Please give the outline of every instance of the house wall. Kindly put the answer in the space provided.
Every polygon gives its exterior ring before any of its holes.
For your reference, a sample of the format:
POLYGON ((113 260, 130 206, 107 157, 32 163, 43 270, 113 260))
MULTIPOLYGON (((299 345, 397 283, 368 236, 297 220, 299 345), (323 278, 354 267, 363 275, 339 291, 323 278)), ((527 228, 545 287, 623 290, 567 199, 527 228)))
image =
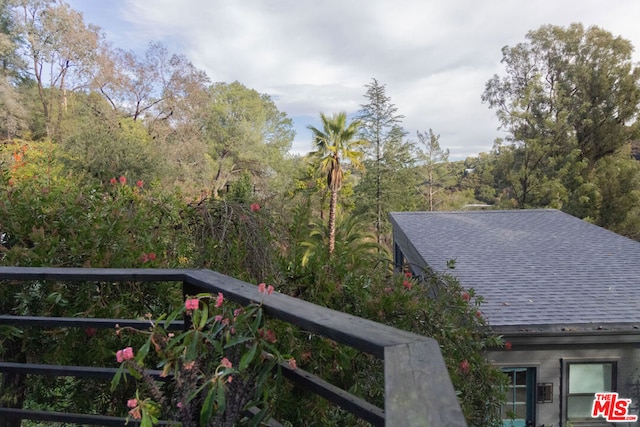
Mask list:
MULTIPOLYGON (((638 414, 638 406, 640 402, 640 351, 637 344, 611 345, 600 345, 587 346, 538 346, 534 348, 524 348, 520 349, 515 346, 510 350, 493 351, 488 353, 487 358, 496 365, 505 368, 528 367, 536 368, 536 383, 553 383, 553 401, 549 403, 535 403, 536 426, 566 426, 566 400, 567 362, 585 362, 612 361, 616 362, 617 370, 616 374, 617 390, 621 398, 627 398, 632 399, 632 409, 631 414, 638 414)), ((586 423, 573 423, 574 426, 606 425, 603 418, 586 423)), ((625 426, 628 424, 615 424, 619 426, 625 426)))

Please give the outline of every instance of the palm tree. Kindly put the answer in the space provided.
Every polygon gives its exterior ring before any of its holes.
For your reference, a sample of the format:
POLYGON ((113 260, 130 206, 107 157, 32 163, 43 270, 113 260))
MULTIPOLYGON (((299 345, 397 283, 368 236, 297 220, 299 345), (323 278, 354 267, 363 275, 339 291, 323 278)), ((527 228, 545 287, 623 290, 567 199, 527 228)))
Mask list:
POLYGON ((341 112, 328 117, 324 113, 320 114, 322 123, 322 130, 309 125, 308 128, 312 131, 314 145, 316 149, 312 154, 320 159, 320 170, 327 174, 327 184, 331 193, 328 224, 329 242, 329 254, 334 253, 335 243, 335 233, 337 196, 342 186, 343 174, 341 163, 343 159, 348 161, 356 167, 361 167, 361 159, 364 153, 357 149, 367 142, 356 137, 361 125, 361 121, 355 120, 347 125, 347 117, 346 112, 341 112))

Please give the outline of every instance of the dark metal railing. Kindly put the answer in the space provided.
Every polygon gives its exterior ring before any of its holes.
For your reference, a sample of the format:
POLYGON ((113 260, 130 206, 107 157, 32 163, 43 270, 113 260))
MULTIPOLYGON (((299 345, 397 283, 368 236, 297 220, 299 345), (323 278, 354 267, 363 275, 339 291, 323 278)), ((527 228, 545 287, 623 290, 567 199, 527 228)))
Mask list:
MULTIPOLYGON (((289 323, 309 332, 323 336, 384 360, 384 378, 385 386, 384 409, 375 406, 301 369, 292 370, 283 365, 282 373, 285 377, 376 426, 465 426, 466 424, 437 342, 433 339, 319 306, 283 294, 275 293, 265 300, 258 291, 257 286, 208 270, 59 268, 0 267, 0 280, 27 281, 112 282, 132 281, 139 282, 182 282, 183 294, 212 293, 222 292, 226 298, 243 305, 261 300, 265 314, 289 323)), ((112 328, 116 325, 144 328, 149 326, 148 322, 118 319, 91 319, 35 317, 0 315, 0 324, 19 326, 112 328)), ((0 407, 0 419, 9 418, 82 423, 109 426, 124 426, 124 418, 95 415, 67 414, 0 407)), ((85 367, 71 367, 0 362, 0 372, 23 372, 62 376, 79 376, 112 377, 116 369, 85 367)), ((173 326, 179 329, 183 325, 179 323, 173 326)))

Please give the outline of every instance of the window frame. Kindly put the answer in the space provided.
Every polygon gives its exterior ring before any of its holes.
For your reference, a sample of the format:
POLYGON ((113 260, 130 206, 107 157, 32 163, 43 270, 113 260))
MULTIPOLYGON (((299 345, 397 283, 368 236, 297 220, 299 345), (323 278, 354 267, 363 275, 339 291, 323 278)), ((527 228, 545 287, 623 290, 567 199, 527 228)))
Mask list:
POLYGON ((617 392, 618 358, 595 358, 593 359, 567 359, 563 360, 564 364, 564 373, 563 377, 565 386, 563 393, 563 415, 564 423, 578 424, 587 422, 591 424, 607 424, 604 419, 595 419, 590 416, 584 417, 577 417, 569 418, 569 403, 570 397, 577 396, 589 396, 595 399, 595 392, 591 393, 571 393, 570 386, 570 365, 611 365, 610 390, 597 390, 600 391, 606 391, 617 392))

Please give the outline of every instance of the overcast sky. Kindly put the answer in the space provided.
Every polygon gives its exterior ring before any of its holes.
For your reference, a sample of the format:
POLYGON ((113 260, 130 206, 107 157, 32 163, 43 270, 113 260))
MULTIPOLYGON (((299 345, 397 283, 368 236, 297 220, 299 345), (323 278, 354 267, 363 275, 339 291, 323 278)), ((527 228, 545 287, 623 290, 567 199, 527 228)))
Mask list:
MULTIPOLYGON (((627 39, 640 49, 640 1, 632 0, 321 0, 67 0, 73 8, 84 13, 85 21, 101 26, 113 46, 142 52, 151 41, 162 41, 172 52, 186 55, 193 64, 207 73, 212 81, 239 82, 262 93, 268 93, 280 109, 294 120, 297 133, 293 152, 305 153, 311 150, 311 137, 306 125, 319 125, 319 112, 331 113, 344 110, 352 116, 364 102, 365 85, 373 78, 386 85, 388 95, 404 117, 403 124, 413 141, 417 131, 432 129, 441 136, 440 144, 451 151, 451 159, 460 159, 489 150, 500 133, 495 115, 480 99, 487 79, 504 71, 500 64, 502 46, 523 42, 527 32, 545 24, 564 25, 580 21, 585 27, 596 25, 627 39)), ((640 55, 636 51, 634 58, 638 62, 640 55)))

